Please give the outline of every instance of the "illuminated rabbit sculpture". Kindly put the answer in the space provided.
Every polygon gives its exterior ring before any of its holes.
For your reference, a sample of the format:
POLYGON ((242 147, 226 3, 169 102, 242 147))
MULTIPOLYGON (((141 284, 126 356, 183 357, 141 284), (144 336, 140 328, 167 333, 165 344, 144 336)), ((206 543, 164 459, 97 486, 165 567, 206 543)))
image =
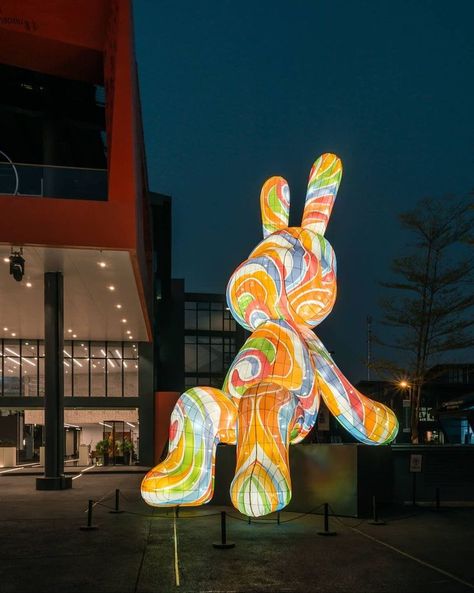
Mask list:
POLYGON ((300 442, 315 424, 321 397, 334 417, 357 439, 363 443, 377 445, 390 442, 397 435, 398 423, 390 408, 366 398, 353 387, 336 366, 327 350, 311 329, 322 321, 332 310, 336 296, 336 264, 334 251, 324 236, 342 174, 342 162, 333 154, 324 154, 316 160, 311 170, 301 228, 288 227, 290 195, 287 182, 282 177, 272 177, 262 186, 261 201, 264 239, 232 275, 227 287, 227 302, 236 320, 252 332, 229 369, 222 390, 209 387, 195 387, 181 395, 171 416, 169 451, 167 458, 147 474, 142 483, 142 497, 152 506, 196 506, 208 502, 213 496, 216 447, 218 443, 237 444, 236 472, 231 487, 232 502, 245 516, 260 516, 285 508, 291 497, 288 445, 300 442))

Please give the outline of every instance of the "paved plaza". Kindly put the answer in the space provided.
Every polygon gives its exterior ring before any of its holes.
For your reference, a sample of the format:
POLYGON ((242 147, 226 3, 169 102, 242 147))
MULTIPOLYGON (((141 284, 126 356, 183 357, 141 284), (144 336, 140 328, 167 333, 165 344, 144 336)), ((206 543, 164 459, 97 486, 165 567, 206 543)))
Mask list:
POLYGON ((360 519, 331 517, 330 528, 338 532, 334 537, 317 536, 323 525, 322 516, 281 513, 279 525, 274 518, 250 523, 234 509, 226 508, 228 539, 235 542, 235 548, 227 550, 214 549, 212 543, 220 539, 220 507, 207 506, 196 509, 181 509, 176 520, 173 511, 153 510, 142 502, 139 495, 140 474, 96 474, 89 472, 73 480, 73 490, 58 492, 36 492, 34 476, 0 475, 0 521, 3 545, 0 566, 0 592, 154 592, 324 592, 451 592, 474 591, 474 564, 472 557, 474 534, 474 508, 448 508, 437 512, 433 509, 392 509, 386 512, 387 526, 374 526, 360 519), (88 531, 81 530, 87 519, 86 507, 89 499, 94 499, 93 522, 99 529, 88 531), (121 514, 112 514, 116 489, 120 489, 121 514))

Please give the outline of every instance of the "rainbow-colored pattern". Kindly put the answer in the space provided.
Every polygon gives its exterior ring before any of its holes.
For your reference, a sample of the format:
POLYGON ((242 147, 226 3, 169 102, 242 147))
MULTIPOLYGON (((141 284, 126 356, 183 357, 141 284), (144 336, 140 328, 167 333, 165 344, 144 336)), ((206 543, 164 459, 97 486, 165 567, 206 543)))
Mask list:
POLYGON ((290 196, 288 183, 282 177, 272 177, 264 184, 261 194, 261 207, 264 239, 232 275, 227 286, 227 302, 234 317, 241 325, 252 332, 229 369, 222 390, 206 387, 197 387, 189 390, 180 397, 171 418, 169 455, 145 476, 141 487, 143 499, 152 506, 196 506, 208 502, 213 495, 215 455, 217 443, 237 444, 237 458, 235 476, 231 486, 231 499, 236 508, 248 516, 261 516, 284 508, 292 497, 288 453, 289 445, 300 442, 315 424, 321 397, 335 418, 360 442, 375 445, 389 443, 397 435, 398 423, 393 411, 359 393, 337 368, 327 350, 312 330, 332 311, 336 297, 336 263, 334 251, 324 236, 342 175, 341 160, 333 154, 324 154, 316 160, 311 170, 301 228, 288 227, 290 196))

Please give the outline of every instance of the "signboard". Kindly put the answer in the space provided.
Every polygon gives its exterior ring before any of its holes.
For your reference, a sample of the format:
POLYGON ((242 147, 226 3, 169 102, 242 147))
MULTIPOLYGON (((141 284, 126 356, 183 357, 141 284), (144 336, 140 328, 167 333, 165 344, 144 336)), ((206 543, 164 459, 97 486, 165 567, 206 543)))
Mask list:
POLYGON ((421 473, 422 469, 422 455, 420 454, 411 454, 410 457, 410 473, 421 473))

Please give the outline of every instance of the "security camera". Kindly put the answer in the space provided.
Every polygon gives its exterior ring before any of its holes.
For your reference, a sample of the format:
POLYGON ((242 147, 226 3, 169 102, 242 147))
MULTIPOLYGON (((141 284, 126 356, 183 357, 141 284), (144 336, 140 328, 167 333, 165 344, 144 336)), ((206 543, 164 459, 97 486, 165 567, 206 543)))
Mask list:
POLYGON ((10 256, 10 275, 12 275, 16 281, 20 282, 23 278, 25 269, 25 261, 20 252, 13 252, 10 256))

